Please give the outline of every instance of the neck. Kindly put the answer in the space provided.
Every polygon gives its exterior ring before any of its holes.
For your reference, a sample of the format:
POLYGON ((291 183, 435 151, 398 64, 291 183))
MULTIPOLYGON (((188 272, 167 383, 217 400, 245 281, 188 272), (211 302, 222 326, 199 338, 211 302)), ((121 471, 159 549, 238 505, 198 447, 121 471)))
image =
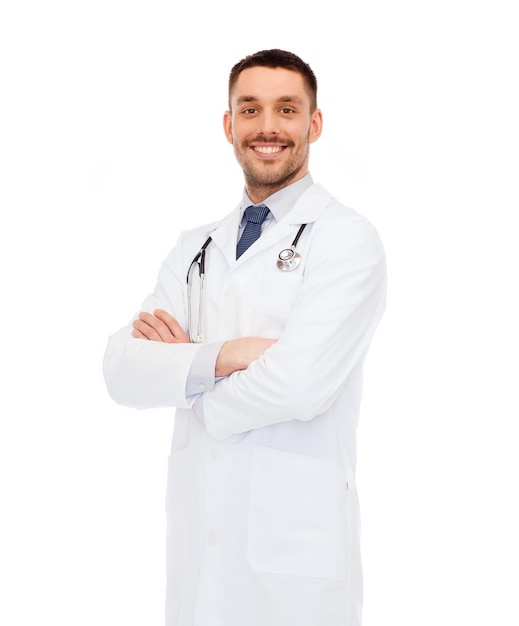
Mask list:
POLYGON ((264 201, 264 200, 278 191, 303 178, 306 174, 308 170, 303 171, 298 171, 283 179, 267 184, 258 182, 245 174, 245 187, 249 198, 254 204, 258 204, 264 201))
POLYGON ((247 194, 254 204, 258 204, 266 199, 277 191, 286 187, 305 177, 308 172, 308 166, 304 163, 300 168, 294 172, 292 172, 283 178, 267 183, 260 181, 255 176, 250 176, 248 172, 244 172, 245 178, 245 189, 247 190, 247 194))

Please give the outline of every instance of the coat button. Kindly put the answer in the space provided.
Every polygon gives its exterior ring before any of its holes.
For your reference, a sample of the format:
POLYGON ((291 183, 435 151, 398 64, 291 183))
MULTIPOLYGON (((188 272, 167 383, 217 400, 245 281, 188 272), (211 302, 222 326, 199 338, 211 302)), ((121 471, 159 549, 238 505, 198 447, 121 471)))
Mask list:
POLYGON ((216 534, 211 532, 212 533, 208 533, 207 540, 209 545, 212 546, 216 546, 218 543, 218 538, 216 534))
POLYGON ((217 449, 213 448, 212 450, 211 448, 209 455, 212 460, 213 460, 217 459, 219 455, 219 451, 217 449))

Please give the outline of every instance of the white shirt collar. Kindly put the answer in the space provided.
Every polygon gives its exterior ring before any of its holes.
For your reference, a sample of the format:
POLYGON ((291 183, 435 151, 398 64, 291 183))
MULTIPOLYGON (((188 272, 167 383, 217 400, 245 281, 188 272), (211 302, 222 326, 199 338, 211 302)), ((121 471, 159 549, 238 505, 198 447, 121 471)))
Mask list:
MULTIPOLYGON (((309 171, 303 178, 279 190, 264 200, 261 204, 266 204, 271 211, 267 219, 273 217, 278 222, 287 215, 304 191, 313 185, 313 180, 309 171)), ((241 215, 241 221, 243 222, 245 209, 249 206, 255 204, 250 200, 245 188, 242 195, 241 215)))

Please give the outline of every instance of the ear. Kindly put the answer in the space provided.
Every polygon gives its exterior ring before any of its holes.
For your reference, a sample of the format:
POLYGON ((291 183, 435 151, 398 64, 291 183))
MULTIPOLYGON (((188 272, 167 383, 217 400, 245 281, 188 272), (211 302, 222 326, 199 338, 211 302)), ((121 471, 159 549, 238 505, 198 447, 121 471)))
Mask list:
POLYGON ((309 142, 312 143, 316 141, 321 136, 323 121, 322 113, 320 109, 316 109, 312 114, 309 135, 309 142))
POLYGON ((233 144, 232 123, 232 115, 230 111, 226 111, 224 114, 223 121, 224 132, 227 139, 229 143, 233 144))

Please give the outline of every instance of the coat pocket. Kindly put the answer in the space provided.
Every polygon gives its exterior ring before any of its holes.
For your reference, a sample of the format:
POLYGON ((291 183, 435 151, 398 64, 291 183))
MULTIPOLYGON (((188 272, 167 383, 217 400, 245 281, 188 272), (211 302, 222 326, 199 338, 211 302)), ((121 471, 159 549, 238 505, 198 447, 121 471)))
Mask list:
POLYGON ((247 555, 249 563, 255 571, 265 573, 345 580, 348 572, 347 535, 347 512, 346 508, 347 484, 340 466, 320 459, 257 446, 253 454, 247 555))

